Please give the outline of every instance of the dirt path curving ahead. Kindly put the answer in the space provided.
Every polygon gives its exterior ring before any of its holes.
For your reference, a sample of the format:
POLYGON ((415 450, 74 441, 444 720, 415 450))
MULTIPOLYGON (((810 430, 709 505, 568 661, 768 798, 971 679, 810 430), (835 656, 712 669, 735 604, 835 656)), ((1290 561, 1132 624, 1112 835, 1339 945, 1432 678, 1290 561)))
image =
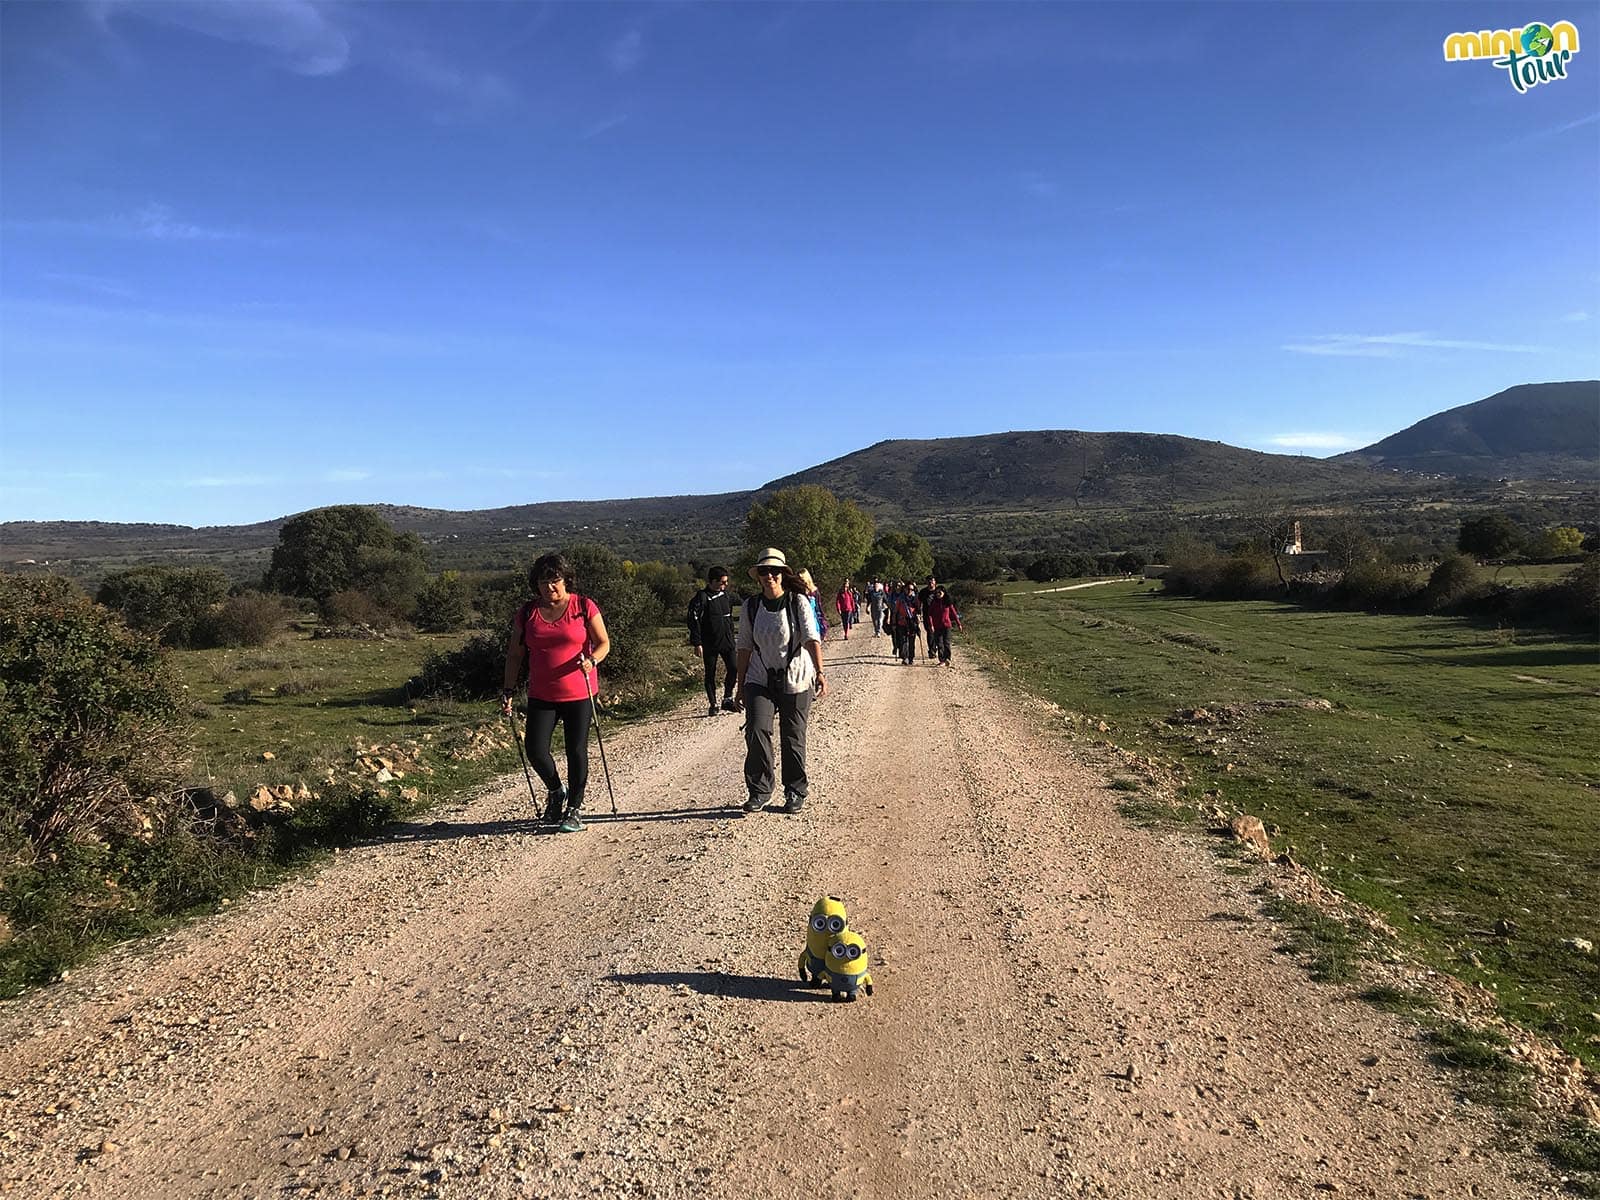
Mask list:
POLYGON ((520 775, 444 816, 343 856, 317 877, 270 892, 136 953, 124 952, 0 1013, 0 1190, 38 1197, 533 1196, 1314 1198, 1328 1196, 1522 1199, 1554 1190, 1539 1166, 1492 1150, 1493 1126, 1457 1104, 1400 1022, 1309 980, 1281 957, 1246 888, 1186 837, 1131 827, 1115 813, 1115 794, 1041 725, 1041 717, 958 654, 958 670, 894 664, 881 639, 829 643, 831 695, 814 709, 812 799, 802 816, 735 816, 742 746, 738 718, 676 715, 607 738, 623 815, 573 837, 536 835, 520 775), (792 980, 806 910, 823 891, 843 896, 872 950, 876 995, 836 1005, 792 980))

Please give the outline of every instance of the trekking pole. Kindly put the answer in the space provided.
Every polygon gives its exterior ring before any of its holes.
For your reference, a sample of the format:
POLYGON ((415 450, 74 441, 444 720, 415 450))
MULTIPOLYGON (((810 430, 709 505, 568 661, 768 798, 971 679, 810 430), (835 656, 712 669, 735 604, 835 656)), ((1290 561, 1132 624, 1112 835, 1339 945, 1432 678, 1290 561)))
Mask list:
POLYGON ((539 804, 531 776, 522 738, 516 726, 514 713, 508 704, 505 714, 513 733, 513 741, 517 748, 530 795, 530 800, 537 814, 539 808, 539 804))
POLYGON ((618 812, 604 748, 603 736, 599 722, 594 688, 590 669, 584 666, 583 673, 591 704, 592 721, 599 747, 603 770, 607 785, 608 793, 613 816, 617 816, 618 812))

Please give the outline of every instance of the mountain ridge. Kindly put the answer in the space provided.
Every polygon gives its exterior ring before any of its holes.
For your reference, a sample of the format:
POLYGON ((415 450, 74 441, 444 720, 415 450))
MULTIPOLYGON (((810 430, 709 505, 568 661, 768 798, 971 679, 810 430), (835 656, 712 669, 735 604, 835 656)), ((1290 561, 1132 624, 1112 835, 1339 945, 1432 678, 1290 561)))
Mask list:
POLYGON ((1392 470, 1481 478, 1600 479, 1600 381, 1589 380, 1516 385, 1478 401, 1436 413, 1367 447, 1335 456, 1334 461, 1392 470))
MULTIPOLYGON (((1076 519, 1185 505, 1223 506, 1270 494, 1276 501, 1403 502, 1455 464, 1466 479, 1500 478, 1505 465, 1548 466, 1562 479, 1600 479, 1600 381, 1521 385, 1433 416, 1361 450, 1327 459, 1270 453, 1173 434, 1124 431, 1031 430, 937 439, 888 439, 745 490, 715 494, 553 501, 463 511, 384 503, 370 504, 394 524, 436 543, 492 547, 508 560, 529 541, 603 540, 627 553, 685 553, 732 547, 735 529, 752 502, 781 488, 803 483, 822 485, 884 520, 923 524, 1003 513, 1072 514, 1076 519)), ((10 563, 83 557, 148 559, 227 554, 260 557, 273 543, 288 515, 245 525, 192 527, 175 524, 92 522, 0 522, 0 542, 10 563)))

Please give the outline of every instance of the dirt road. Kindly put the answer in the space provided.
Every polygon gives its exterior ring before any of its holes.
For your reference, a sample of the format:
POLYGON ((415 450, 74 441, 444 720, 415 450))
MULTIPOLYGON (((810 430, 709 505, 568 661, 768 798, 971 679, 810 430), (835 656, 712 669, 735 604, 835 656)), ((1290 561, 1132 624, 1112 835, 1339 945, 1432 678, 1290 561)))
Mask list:
POLYGON ((1551 1187, 1536 1165, 1499 1156, 1490 1125, 1456 1103, 1400 1022, 1313 982, 1280 956, 1243 879, 1223 875, 1192 839, 1131 827, 1115 813, 1116 794, 958 649, 958 670, 893 664, 886 641, 829 643, 830 696, 815 709, 812 801, 800 817, 730 815, 741 798, 739 718, 675 715, 607 738, 623 818, 598 817, 585 835, 536 836, 520 775, 451 813, 345 855, 314 879, 284 887, 7 1008, 0 1023, 0 1184, 20 1196, 140 1197, 321 1195, 1043 1197, 1531 1197, 1551 1187), (837 1006, 792 981, 806 910, 825 890, 845 897, 871 948, 877 995, 837 1006))

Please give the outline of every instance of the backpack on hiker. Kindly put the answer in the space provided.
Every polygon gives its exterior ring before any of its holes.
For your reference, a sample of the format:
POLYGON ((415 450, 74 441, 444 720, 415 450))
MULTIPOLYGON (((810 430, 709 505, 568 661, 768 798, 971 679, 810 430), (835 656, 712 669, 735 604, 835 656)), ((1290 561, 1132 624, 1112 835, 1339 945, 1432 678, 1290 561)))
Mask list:
POLYGON ((752 596, 745 601, 744 618, 751 632, 750 643, 754 655, 761 658, 766 680, 767 691, 774 696, 787 692, 788 671, 804 646, 803 636, 804 630, 799 604, 803 601, 809 604, 809 599, 798 592, 791 590, 785 593, 785 607, 789 624, 789 640, 782 670, 777 670, 767 664, 754 638, 754 624, 761 605, 761 595, 752 596))

